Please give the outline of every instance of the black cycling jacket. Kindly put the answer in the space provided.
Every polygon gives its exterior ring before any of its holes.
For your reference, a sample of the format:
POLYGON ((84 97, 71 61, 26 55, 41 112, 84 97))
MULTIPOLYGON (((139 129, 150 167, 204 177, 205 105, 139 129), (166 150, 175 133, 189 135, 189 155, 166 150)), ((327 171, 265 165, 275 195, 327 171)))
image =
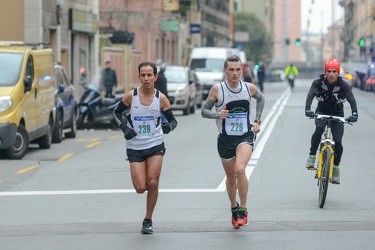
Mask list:
POLYGON ((349 103, 351 107, 352 111, 357 113, 357 107, 356 100, 350 87, 343 79, 339 76, 335 84, 331 84, 326 80, 325 75, 321 75, 319 79, 314 80, 307 95, 305 107, 305 110, 311 110, 311 105, 314 98, 319 91, 325 93, 325 97, 324 100, 319 101, 316 109, 314 113, 322 114, 338 116, 344 117, 343 102, 339 100, 338 96, 346 99, 349 103))

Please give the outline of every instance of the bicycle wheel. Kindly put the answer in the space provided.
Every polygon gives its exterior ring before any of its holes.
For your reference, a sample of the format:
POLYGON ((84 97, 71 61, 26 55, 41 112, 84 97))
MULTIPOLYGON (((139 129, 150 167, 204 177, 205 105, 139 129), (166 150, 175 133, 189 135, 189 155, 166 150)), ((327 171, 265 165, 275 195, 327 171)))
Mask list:
POLYGON ((331 158, 331 151, 327 148, 322 152, 323 156, 322 169, 321 177, 319 180, 319 207, 322 208, 324 207, 325 202, 327 194, 329 181, 329 173, 331 158))

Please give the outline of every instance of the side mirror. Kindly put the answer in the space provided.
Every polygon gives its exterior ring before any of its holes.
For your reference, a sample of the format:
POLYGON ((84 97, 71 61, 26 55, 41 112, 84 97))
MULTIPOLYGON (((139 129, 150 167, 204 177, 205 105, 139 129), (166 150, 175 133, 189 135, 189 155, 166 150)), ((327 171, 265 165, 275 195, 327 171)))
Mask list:
POLYGON ((30 75, 29 75, 25 77, 24 80, 25 89, 25 93, 31 90, 32 86, 32 80, 30 75))

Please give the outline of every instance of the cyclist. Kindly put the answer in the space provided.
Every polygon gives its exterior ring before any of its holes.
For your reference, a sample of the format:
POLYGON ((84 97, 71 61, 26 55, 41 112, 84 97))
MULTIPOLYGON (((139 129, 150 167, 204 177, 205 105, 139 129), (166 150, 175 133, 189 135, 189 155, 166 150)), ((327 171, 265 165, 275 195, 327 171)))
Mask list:
POLYGON ((294 82, 296 77, 299 73, 297 67, 295 66, 292 63, 286 67, 284 71, 285 78, 288 80, 290 86, 292 91, 294 90, 294 82))
MULTIPOLYGON (((325 64, 325 74, 323 74, 313 82, 307 95, 305 107, 305 115, 308 117, 312 117, 316 114, 330 115, 344 117, 343 103, 347 100, 351 106, 352 114, 348 119, 349 122, 356 122, 358 118, 357 103, 349 85, 339 76, 340 70, 340 64, 337 59, 331 58, 325 64), (315 96, 318 101, 318 104, 314 114, 311 110, 311 105, 315 96)), ((339 166, 343 152, 342 139, 344 131, 344 124, 339 122, 332 122, 332 134, 335 145, 335 156, 334 161, 332 182, 335 184, 340 184, 340 173, 339 166)), ((315 160, 318 147, 327 122, 323 120, 315 120, 316 129, 311 138, 311 144, 309 156, 305 167, 310 170, 315 170, 315 160)))

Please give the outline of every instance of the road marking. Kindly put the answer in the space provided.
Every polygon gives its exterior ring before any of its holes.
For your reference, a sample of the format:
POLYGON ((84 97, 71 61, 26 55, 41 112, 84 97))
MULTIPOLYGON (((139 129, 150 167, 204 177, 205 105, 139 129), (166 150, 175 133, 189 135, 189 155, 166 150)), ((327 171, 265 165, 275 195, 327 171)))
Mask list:
POLYGON ((120 135, 116 135, 108 137, 111 139, 115 139, 120 137, 120 135))
MULTIPOLYGON (((226 189, 226 177, 224 177, 224 178, 220 184, 216 189, 215 191, 218 192, 224 192, 226 189)), ((251 174, 253 171, 255 167, 253 166, 249 166, 249 164, 248 164, 245 170, 246 175, 249 180, 251 174)))
POLYGON ((74 154, 73 153, 69 153, 59 158, 58 161, 63 161, 73 156, 74 154))
POLYGON ((87 145, 86 148, 91 148, 97 146, 98 144, 102 144, 101 143, 100 141, 96 141, 92 143, 87 145))
MULTIPOLYGON (((288 88, 277 101, 273 106, 270 113, 266 117, 262 125, 262 130, 265 131, 260 138, 245 171, 248 179, 249 179, 262 152, 266 143, 270 137, 271 133, 289 98, 291 93, 288 88)), ((0 196, 24 196, 47 195, 62 195, 97 194, 110 194, 135 193, 135 189, 109 189, 105 190, 81 190, 59 191, 29 191, 7 192, 0 192, 0 196)), ((220 185, 215 189, 159 189, 159 193, 205 193, 224 192, 226 189, 225 181, 227 180, 225 176, 220 185)), ((86 146, 87 147, 90 145, 95 146, 101 143, 98 141, 93 143, 86 146)), ((29 168, 36 168, 36 166, 25 169, 25 172, 32 169, 29 168)))
POLYGON ((17 174, 22 174, 26 172, 34 169, 39 168, 39 166, 30 166, 32 167, 25 168, 20 170, 15 173, 17 174))
POLYGON ((265 132, 262 135, 261 139, 256 144, 255 150, 254 151, 252 155, 252 158, 260 159, 259 158, 264 148, 266 143, 268 140, 279 117, 282 113, 291 93, 289 89, 287 89, 283 94, 277 101, 272 108, 270 112, 267 116, 265 122, 266 123, 264 128, 261 129, 265 132))

